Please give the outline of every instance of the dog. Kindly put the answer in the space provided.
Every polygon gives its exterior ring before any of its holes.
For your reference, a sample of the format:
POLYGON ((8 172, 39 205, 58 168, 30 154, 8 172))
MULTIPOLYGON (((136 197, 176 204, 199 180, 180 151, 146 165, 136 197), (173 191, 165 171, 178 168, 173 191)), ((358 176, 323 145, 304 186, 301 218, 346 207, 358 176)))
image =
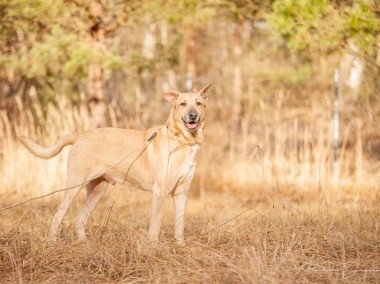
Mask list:
POLYGON ((204 136, 205 115, 208 98, 208 94, 211 84, 207 84, 196 93, 182 93, 175 91, 163 93, 165 97, 171 104, 170 114, 166 124, 157 127, 153 127, 144 131, 106 127, 90 130, 85 132, 69 134, 63 137, 55 144, 49 147, 44 147, 25 137, 19 137, 25 147, 37 157, 48 159, 56 155, 67 145, 72 145, 68 155, 67 170, 66 190, 62 201, 53 219, 50 232, 50 239, 56 240, 61 222, 73 201, 80 191, 83 185, 86 184, 86 200, 83 209, 76 222, 76 232, 79 239, 86 239, 85 226, 88 218, 105 193, 109 184, 122 183, 130 183, 146 191, 151 191, 151 206, 149 230, 149 239, 157 243, 159 238, 166 198, 170 193, 173 199, 175 228, 174 233, 175 242, 179 245, 184 245, 184 215, 187 198, 191 182, 194 175, 197 155, 204 136))

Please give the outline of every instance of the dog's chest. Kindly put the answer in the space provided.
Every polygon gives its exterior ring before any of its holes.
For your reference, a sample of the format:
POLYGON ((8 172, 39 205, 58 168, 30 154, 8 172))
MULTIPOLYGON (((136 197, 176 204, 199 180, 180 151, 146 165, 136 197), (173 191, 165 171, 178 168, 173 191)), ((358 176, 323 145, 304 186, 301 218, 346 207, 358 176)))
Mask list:
POLYGON ((179 180, 183 178, 190 179, 190 182, 194 174, 196 164, 195 162, 197 154, 199 150, 199 145, 198 145, 191 146, 191 149, 188 149, 187 153, 186 153, 182 163, 178 169, 177 178, 179 180))

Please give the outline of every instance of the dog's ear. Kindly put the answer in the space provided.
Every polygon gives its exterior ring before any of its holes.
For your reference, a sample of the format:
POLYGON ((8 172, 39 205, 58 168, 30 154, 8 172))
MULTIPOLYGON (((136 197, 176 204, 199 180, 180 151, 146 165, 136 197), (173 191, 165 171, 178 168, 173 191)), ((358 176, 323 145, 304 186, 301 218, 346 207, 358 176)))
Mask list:
POLYGON ((208 98, 208 91, 210 88, 212 84, 210 83, 208 83, 208 84, 201 88, 201 91, 200 89, 199 93, 206 101, 208 98))
POLYGON ((169 92, 165 92, 164 95, 166 99, 166 100, 171 101, 172 101, 178 98, 179 94, 180 93, 175 91, 171 91, 169 92))

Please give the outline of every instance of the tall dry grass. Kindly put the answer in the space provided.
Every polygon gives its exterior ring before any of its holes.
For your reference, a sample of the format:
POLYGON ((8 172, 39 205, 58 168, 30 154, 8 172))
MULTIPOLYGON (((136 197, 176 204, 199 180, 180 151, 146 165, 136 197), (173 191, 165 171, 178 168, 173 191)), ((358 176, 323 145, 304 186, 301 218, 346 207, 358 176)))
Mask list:
MULTIPOLYGON (((88 241, 77 242, 72 226, 76 213, 82 208, 83 196, 78 197, 64 223, 60 240, 56 244, 45 240, 52 216, 61 197, 61 193, 0 213, 0 282, 85 282, 224 283, 246 283, 269 282, 276 283, 313 282, 380 282, 379 206, 379 166, 363 153, 363 144, 359 120, 343 127, 340 156, 340 180, 334 181, 332 177, 331 118, 328 108, 316 104, 307 109, 286 106, 280 96, 275 105, 262 101, 247 101, 251 105, 241 118, 241 129, 238 133, 239 146, 231 153, 229 147, 225 121, 213 120, 213 106, 210 110, 205 141, 199 157, 197 173, 192 187, 193 194, 188 203, 186 228, 187 246, 179 249, 172 241, 173 228, 171 203, 169 199, 160 244, 153 246, 147 241, 147 232, 149 209, 149 194, 124 186, 112 186, 94 213, 88 226, 88 241)), ((85 107, 74 108, 62 98, 58 108, 49 106, 47 112, 33 115, 19 105, 22 114, 17 122, 10 122, 5 114, 1 112, 1 208, 63 187, 67 150, 52 160, 39 160, 25 150, 13 137, 22 134, 32 136, 42 143, 49 144, 68 132, 88 129, 91 121, 85 107), (49 123, 43 132, 36 118, 45 116, 49 123)))

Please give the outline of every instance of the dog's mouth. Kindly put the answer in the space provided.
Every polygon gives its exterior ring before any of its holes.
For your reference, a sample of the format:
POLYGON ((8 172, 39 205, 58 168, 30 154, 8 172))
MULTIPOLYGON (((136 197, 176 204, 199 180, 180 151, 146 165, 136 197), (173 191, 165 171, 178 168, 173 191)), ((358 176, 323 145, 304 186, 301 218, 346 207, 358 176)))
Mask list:
POLYGON ((198 122, 194 121, 191 121, 187 122, 183 119, 182 118, 183 123, 187 129, 188 131, 192 132, 197 131, 198 127, 198 122))

